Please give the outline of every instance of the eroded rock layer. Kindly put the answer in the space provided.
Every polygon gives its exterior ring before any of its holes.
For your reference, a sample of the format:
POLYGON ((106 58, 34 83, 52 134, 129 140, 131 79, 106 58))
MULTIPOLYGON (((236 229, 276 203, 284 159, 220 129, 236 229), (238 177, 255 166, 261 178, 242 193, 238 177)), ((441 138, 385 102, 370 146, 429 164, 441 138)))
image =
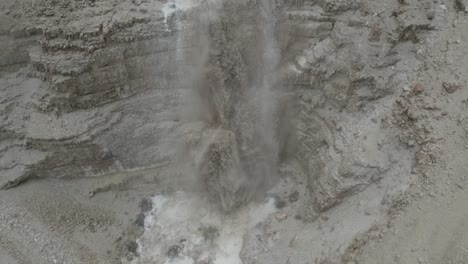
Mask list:
MULTIPOLYGON (((276 1, 271 3, 262 1, 212 1, 173 6, 165 1, 36 1, 29 6, 13 2, 3 2, 0 61, 2 90, 1 117, 2 187, 9 188, 31 177, 76 177, 113 171, 162 165, 161 173, 175 177, 190 174, 200 177, 214 197, 221 198, 223 207, 232 208, 253 197, 259 189, 267 189, 276 181, 279 167, 287 161, 297 160, 299 173, 307 174, 313 210, 323 211, 385 177, 392 177, 411 166, 411 154, 394 134, 395 127, 386 123, 399 87, 412 82, 414 78, 407 70, 413 65, 400 63, 407 49, 434 29, 431 16, 413 20, 397 16, 406 7, 395 4, 396 15, 381 17, 376 4, 365 1, 276 1), (171 160, 180 165, 181 171, 171 170, 171 160), (264 55, 274 45, 273 54, 264 55)), ((421 4, 429 13, 434 6, 421 4)))

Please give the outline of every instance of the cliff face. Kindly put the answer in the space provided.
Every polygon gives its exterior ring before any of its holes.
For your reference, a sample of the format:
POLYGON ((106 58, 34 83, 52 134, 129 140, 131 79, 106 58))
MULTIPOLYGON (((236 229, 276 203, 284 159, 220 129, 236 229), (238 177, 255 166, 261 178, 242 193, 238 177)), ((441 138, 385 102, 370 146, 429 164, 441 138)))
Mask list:
MULTIPOLYGON (((274 16, 271 39, 262 38, 261 2, 249 1, 209 5, 213 13, 197 7, 176 12, 166 3, 159 1, 72 1, 57 3, 49 0, 28 3, 3 3, 8 13, 2 14, 2 71, 2 133, 3 175, 1 181, 4 188, 11 187, 29 177, 78 177, 82 175, 97 175, 108 171, 166 165, 174 153, 174 142, 186 138, 190 123, 203 123, 195 133, 200 141, 196 145, 203 149, 203 138, 212 138, 206 128, 217 132, 220 141, 215 149, 207 148, 207 156, 226 155, 216 162, 205 157, 196 168, 185 168, 199 172, 215 193, 231 207, 238 203, 236 196, 251 196, 245 187, 255 182, 254 189, 274 183, 275 167, 285 160, 297 160, 296 169, 307 176, 314 208, 320 211, 331 207, 345 197, 381 179, 387 172, 399 174, 393 168, 410 169, 408 160, 396 161, 392 156, 409 155, 408 151, 398 151, 398 140, 382 127, 391 105, 391 98, 398 86, 410 77, 402 70, 395 70, 394 66, 401 58, 398 53, 398 40, 409 29, 392 20, 385 26, 371 19, 373 7, 362 2, 350 1, 323 1, 277 2, 270 10, 274 16), (261 120, 259 103, 251 91, 262 85, 259 76, 272 75, 269 80, 274 96, 270 98, 278 107, 268 109, 274 124, 272 135, 267 136, 267 131, 255 128, 261 120), (268 41, 276 43, 280 59, 268 72, 261 55, 268 41), (191 108, 179 110, 183 91, 190 91, 191 108), (201 19, 200 13, 212 18, 201 19)), ((414 35, 429 27, 425 24, 412 24, 414 35)), ((196 158, 189 155, 183 163, 196 158)))
MULTIPOLYGON (((190 111, 198 110, 181 122, 187 125, 194 124, 198 131, 191 130, 196 139, 182 147, 184 153, 190 153, 189 149, 196 150, 182 159, 182 164, 191 164, 178 174, 196 174, 227 211, 234 208, 276 184, 281 175, 277 175, 280 168, 294 171, 294 175, 306 175, 309 189, 310 211, 322 212, 341 202, 344 198, 358 193, 374 183, 381 183, 389 189, 408 183, 412 179, 398 177, 402 172, 411 170, 412 149, 401 148, 398 129, 389 124, 394 100, 399 94, 398 86, 412 82, 412 77, 406 72, 410 66, 400 65, 401 69, 396 69, 396 64, 401 60, 400 43, 407 43, 406 35, 420 36, 433 27, 419 21, 403 21, 389 17, 386 25, 374 17, 375 7, 366 2, 346 1, 279 1, 270 7, 262 1, 242 1, 234 3, 227 2, 205 6, 216 14, 210 20, 199 21, 190 17, 186 21, 198 30, 195 38, 188 32, 179 32, 179 37, 185 34, 185 43, 193 43, 196 55, 185 55, 184 60, 198 65, 202 70, 191 71, 190 76, 195 76, 184 89, 190 90, 194 101, 185 105, 190 111), (278 58, 265 54, 271 48, 278 58), (269 90, 261 90, 266 82, 269 90), (268 115, 261 114, 265 108, 268 115)), ((191 15, 209 18, 201 11, 193 9, 191 15)))
POLYGON ((171 107, 174 95, 175 65, 175 52, 178 48, 173 33, 168 29, 170 21, 166 23, 162 9, 163 3, 157 1, 147 4, 117 1, 60 1, 33 1, 29 3, 2 3, 7 13, 2 14, 1 46, 2 118, 2 161, 2 186, 9 187, 30 176, 74 177, 85 174, 97 174, 111 170, 156 165, 162 158, 155 149, 162 137, 158 134, 168 127, 163 122, 171 122, 171 107))

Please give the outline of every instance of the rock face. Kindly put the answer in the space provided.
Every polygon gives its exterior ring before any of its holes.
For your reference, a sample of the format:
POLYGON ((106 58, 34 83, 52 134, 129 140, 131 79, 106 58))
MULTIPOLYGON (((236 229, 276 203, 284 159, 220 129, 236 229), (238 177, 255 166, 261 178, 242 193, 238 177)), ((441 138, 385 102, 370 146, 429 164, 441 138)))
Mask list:
POLYGON ((216 1, 173 8, 165 1, 63 1, 59 4, 45 0, 26 5, 5 1, 2 10, 13 10, 1 14, 0 78, 2 98, 0 103, 2 120, 0 140, 2 156, 0 186, 9 188, 31 177, 76 177, 126 169, 161 166, 177 174, 194 174, 205 182, 208 190, 229 210, 267 189, 277 181, 279 164, 292 160, 298 161, 307 178, 314 210, 322 211, 385 177, 392 177, 410 166, 410 161, 398 161, 394 157, 411 155, 410 150, 400 150, 394 132, 382 122, 392 106, 390 100, 400 85, 410 80, 404 69, 393 70, 401 59, 398 48, 400 42, 415 41, 432 26, 417 20, 409 25, 391 17, 380 20, 371 16, 372 5, 363 1, 279 1, 269 7, 263 1, 216 1), (268 97, 263 96, 262 87, 268 87, 268 97), (265 55, 265 49, 275 51, 265 55))
POLYGON ((293 86, 300 109, 296 119, 298 149, 296 155, 309 178, 309 186, 314 207, 316 211, 326 210, 342 201, 345 197, 358 193, 371 184, 378 182, 383 178, 391 179, 397 177, 398 167, 409 169, 411 162, 395 160, 394 155, 408 156, 409 152, 399 149, 398 138, 392 136, 391 127, 384 128, 382 122, 391 106, 388 102, 397 91, 398 86, 407 82, 410 77, 403 72, 394 70, 394 65, 399 62, 398 48, 392 42, 392 35, 400 29, 389 17, 385 27, 379 25, 381 19, 373 21, 368 15, 372 7, 367 3, 356 1, 305 1, 286 8, 287 25, 297 30, 298 35, 291 39, 288 57, 294 58, 288 65, 289 85, 293 86), (302 33, 313 28, 314 32, 310 34, 302 33))
POLYGON ((81 2, 65 1, 58 4, 51 1, 37 1, 30 5, 6 2, 2 10, 12 9, 8 14, 1 14, 2 26, 0 64, 2 95, 2 153, 3 157, 1 185, 6 189, 31 176, 74 177, 86 174, 93 175, 112 170, 154 165, 163 159, 154 148, 160 138, 157 134, 168 128, 166 123, 174 119, 170 114, 175 92, 170 90, 173 86, 176 71, 174 62, 176 46, 174 34, 166 29, 171 26, 164 23, 163 3, 156 1, 138 6, 128 2, 87 1, 81 2))

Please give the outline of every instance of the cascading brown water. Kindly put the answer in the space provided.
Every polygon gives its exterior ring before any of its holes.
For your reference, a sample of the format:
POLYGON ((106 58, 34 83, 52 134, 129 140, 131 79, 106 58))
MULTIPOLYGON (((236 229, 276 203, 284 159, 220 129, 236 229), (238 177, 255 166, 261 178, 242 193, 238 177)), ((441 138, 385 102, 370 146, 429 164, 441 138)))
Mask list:
POLYGON ((228 211, 256 198, 262 197, 271 185, 276 181, 282 142, 279 131, 280 117, 279 102, 281 87, 276 71, 280 60, 280 53, 276 39, 277 24, 275 10, 271 1, 263 0, 246 4, 226 2, 206 5, 196 12, 208 13, 208 16, 194 15, 198 23, 190 23, 196 26, 189 37, 183 35, 184 42, 196 46, 182 56, 185 65, 197 65, 196 70, 191 67, 189 71, 183 71, 179 73, 186 94, 183 101, 183 119, 185 126, 185 136, 194 137, 191 142, 184 145, 178 158, 177 166, 185 167, 182 174, 190 176, 195 175, 197 179, 221 204, 223 208, 228 211), (246 12, 241 8, 255 8, 256 12, 246 12), (236 40, 237 35, 243 35, 243 41, 236 40))

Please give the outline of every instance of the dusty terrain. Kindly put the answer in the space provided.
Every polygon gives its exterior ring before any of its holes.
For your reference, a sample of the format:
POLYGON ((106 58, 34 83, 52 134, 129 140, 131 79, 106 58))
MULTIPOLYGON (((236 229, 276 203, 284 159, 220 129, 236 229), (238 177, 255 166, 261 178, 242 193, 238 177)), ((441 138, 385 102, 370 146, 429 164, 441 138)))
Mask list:
POLYGON ((468 1, 458 0, 350 1, 346 0, 206 1, 118 0, 55 1, 51 0, 2 0, 0 10, 0 263, 139 263, 288 264, 303 263, 405 263, 468 264, 468 59, 468 1))

